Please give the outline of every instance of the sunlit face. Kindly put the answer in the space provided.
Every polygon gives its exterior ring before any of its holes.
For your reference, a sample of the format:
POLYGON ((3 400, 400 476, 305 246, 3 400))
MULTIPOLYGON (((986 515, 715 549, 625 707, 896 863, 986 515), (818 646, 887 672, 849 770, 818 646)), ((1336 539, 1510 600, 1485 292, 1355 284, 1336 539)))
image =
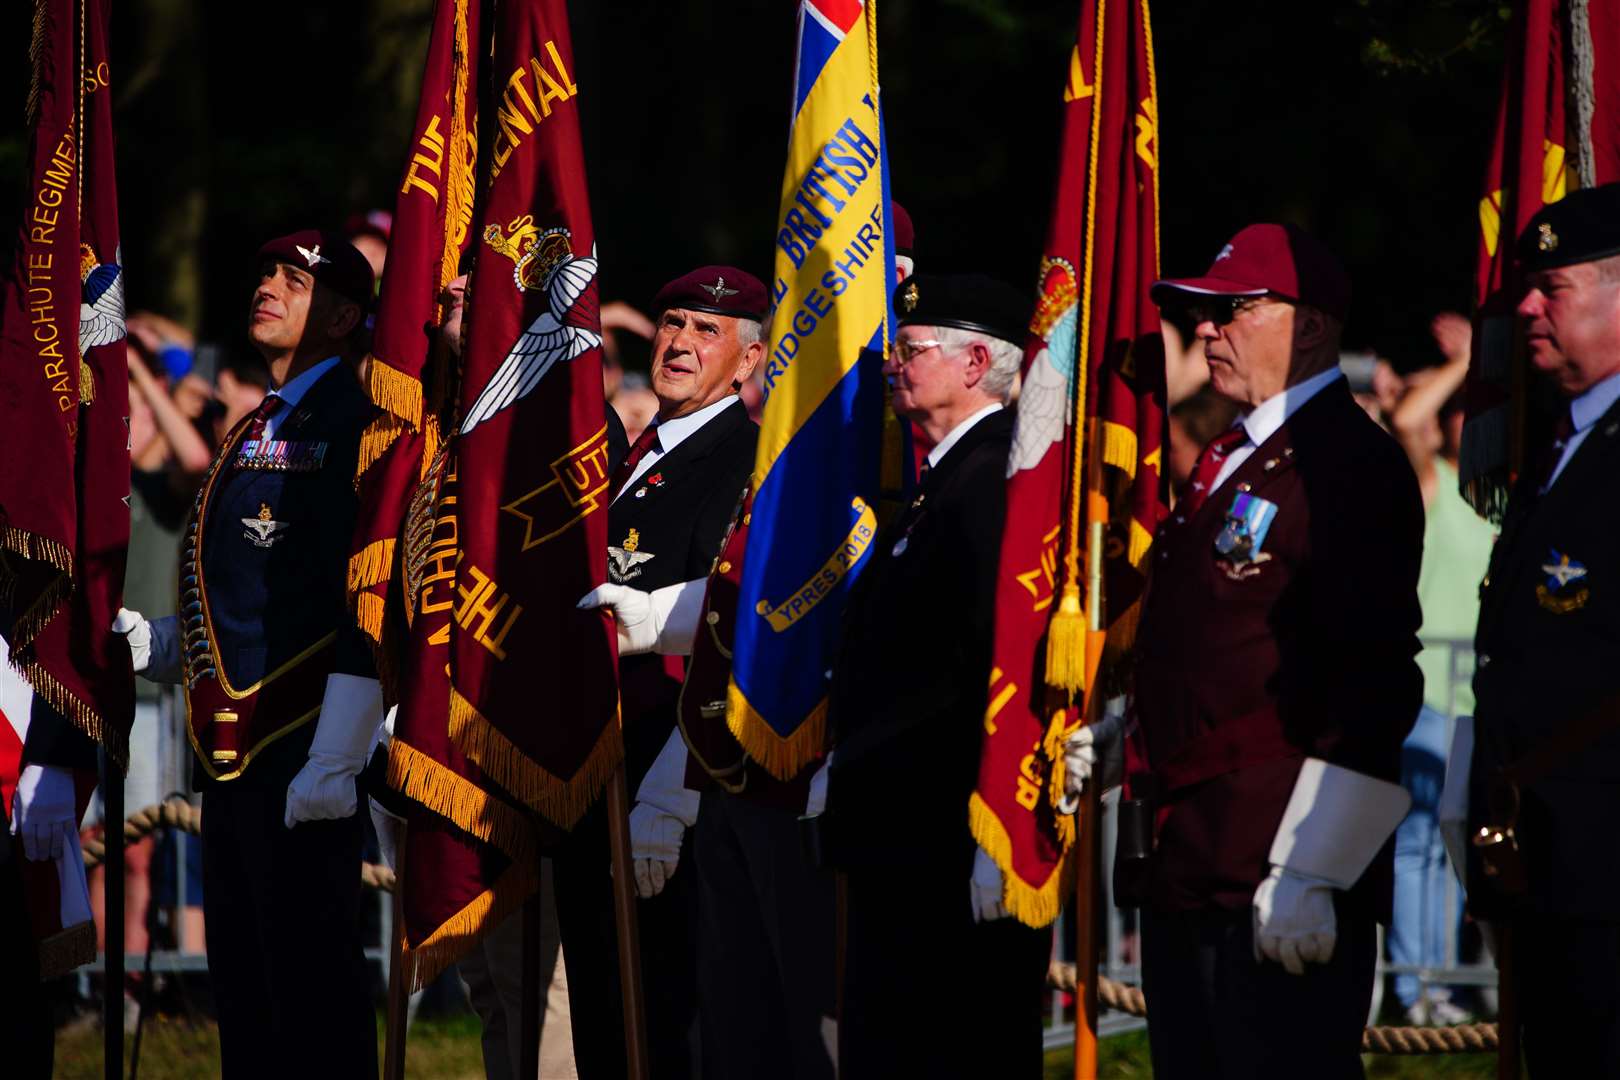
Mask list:
POLYGON ((249 315, 248 336, 255 346, 266 354, 293 351, 303 339, 315 298, 317 283, 310 273, 286 263, 267 260, 261 265, 259 283, 253 294, 249 315))
POLYGON ((1249 298, 1216 298, 1210 303, 1196 302, 1188 306, 1195 321, 1194 335, 1202 342, 1212 384, 1219 394, 1244 406, 1256 406, 1286 388, 1294 351, 1296 307, 1283 299, 1265 296, 1249 298))
POLYGON ((468 275, 464 273, 448 282, 437 298, 444 313, 439 332, 454 355, 461 355, 464 341, 463 330, 463 319, 466 303, 468 275))
POLYGON ((1533 367, 1547 375, 1565 396, 1575 397, 1620 369, 1620 281, 1605 279, 1596 263, 1586 263, 1529 274, 1527 292, 1516 310, 1525 325, 1527 347, 1533 367))
POLYGON ((912 325, 899 330, 883 369, 892 387, 892 409, 898 416, 919 421, 955 406, 966 387, 964 365, 972 345, 943 345, 938 342, 939 332, 936 328, 912 325))
POLYGON ((666 420, 696 412, 731 393, 734 384, 746 381, 766 349, 762 341, 743 345, 739 336, 739 318, 680 308, 669 308, 658 317, 652 345, 651 384, 660 404, 659 418, 666 420))

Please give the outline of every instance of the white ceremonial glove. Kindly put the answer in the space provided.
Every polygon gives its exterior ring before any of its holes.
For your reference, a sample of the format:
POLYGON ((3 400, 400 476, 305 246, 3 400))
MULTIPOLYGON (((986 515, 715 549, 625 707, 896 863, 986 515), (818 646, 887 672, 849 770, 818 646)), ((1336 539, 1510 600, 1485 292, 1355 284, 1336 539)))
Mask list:
POLYGON ((1002 872, 987 852, 981 847, 976 850, 974 865, 970 880, 970 902, 975 923, 1001 919, 1009 916, 1004 904, 1004 884, 1002 872))
POLYGON ((374 798, 368 796, 369 812, 377 837, 382 860, 391 869, 396 869, 400 825, 404 824, 403 820, 386 809, 374 798))
POLYGON ((383 719, 381 688, 377 679, 335 673, 329 674, 309 758, 288 786, 284 822, 288 829, 301 822, 347 818, 357 810, 355 778, 365 765, 383 719))
POLYGON ((696 579, 656 590, 650 593, 620 585, 602 584, 581 598, 576 605, 581 609, 608 607, 612 610, 617 628, 620 655, 633 655, 654 652, 667 655, 689 655, 698 628, 707 579, 696 579))
POLYGON ((811 777, 804 816, 814 816, 825 812, 828 790, 828 772, 831 760, 831 754, 811 777))
POLYGON ((1126 698, 1120 695, 1106 702, 1103 716, 1094 723, 1081 726, 1066 739, 1063 750, 1065 769, 1064 794, 1057 808, 1060 814, 1072 814, 1078 809, 1080 797, 1101 760, 1100 782, 1105 790, 1120 785, 1123 774, 1123 740, 1118 736, 1125 722, 1126 698))
POLYGON ((1469 788, 1474 738, 1474 722, 1472 716, 1459 716, 1456 722, 1437 813, 1439 829, 1453 869, 1461 883, 1466 889, 1466 845, 1469 804, 1469 788))
POLYGON ((638 897, 645 899, 658 895, 677 870, 684 831, 696 822, 700 801, 699 793, 686 788, 684 783, 688 752, 678 726, 671 734, 637 790, 636 803, 628 816, 634 874, 638 897))
POLYGON ((112 631, 124 636, 130 648, 133 664, 133 670, 137 673, 143 672, 148 666, 150 658, 151 634, 149 623, 139 612, 120 607, 111 626, 112 631))
POLYGON ((1306 963, 1324 963, 1331 958, 1336 942, 1336 923, 1331 892, 1352 887, 1410 808, 1410 795, 1398 785, 1311 757, 1303 765, 1270 850, 1271 871, 1258 887, 1253 900, 1253 942, 1256 959, 1280 962, 1290 974, 1303 975, 1306 963))
POLYGON ((46 765, 27 765, 22 768, 14 796, 11 833, 22 836, 26 858, 36 862, 60 858, 70 841, 76 841, 78 821, 75 812, 75 794, 72 773, 68 768, 46 765))
POLYGON ((1274 866, 1258 888, 1253 898, 1256 960, 1267 959, 1280 962, 1290 974, 1304 975, 1306 963, 1325 963, 1331 959, 1336 943, 1336 921, 1332 897, 1333 884, 1296 874, 1282 867, 1274 866))

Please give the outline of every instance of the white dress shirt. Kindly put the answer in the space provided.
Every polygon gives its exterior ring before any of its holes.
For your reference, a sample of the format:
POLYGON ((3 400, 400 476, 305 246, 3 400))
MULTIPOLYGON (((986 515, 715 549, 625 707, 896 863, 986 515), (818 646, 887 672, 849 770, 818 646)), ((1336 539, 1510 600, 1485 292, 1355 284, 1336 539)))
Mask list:
POLYGON ((273 440, 279 425, 289 417, 303 397, 318 380, 341 361, 341 356, 333 356, 314 365, 291 380, 284 386, 270 390, 267 396, 279 396, 284 402, 284 406, 268 419, 265 425, 265 440, 273 440))
POLYGON ((734 404, 741 400, 734 394, 729 394, 693 413, 665 421, 654 421, 658 434, 658 443, 642 457, 624 485, 615 495, 615 501, 619 495, 630 488, 663 457, 670 453, 683 441, 734 404))
POLYGON ((930 469, 936 466, 956 443, 974 426, 982 420, 1004 408, 1003 403, 995 402, 972 414, 957 425, 933 447, 926 457, 927 464, 930 469))
POLYGON ((1565 444, 1563 451, 1547 483, 1541 490, 1546 491, 1555 483, 1577 449, 1590 433, 1595 424, 1620 398, 1620 372, 1604 379, 1570 401, 1569 406, 1574 432, 1565 444))
POLYGON ((1295 412, 1318 393, 1344 377, 1337 365, 1288 388, 1262 402, 1241 419, 1240 423, 1248 435, 1248 442, 1232 450, 1216 477, 1211 489, 1212 496, 1255 450, 1280 429, 1295 412))

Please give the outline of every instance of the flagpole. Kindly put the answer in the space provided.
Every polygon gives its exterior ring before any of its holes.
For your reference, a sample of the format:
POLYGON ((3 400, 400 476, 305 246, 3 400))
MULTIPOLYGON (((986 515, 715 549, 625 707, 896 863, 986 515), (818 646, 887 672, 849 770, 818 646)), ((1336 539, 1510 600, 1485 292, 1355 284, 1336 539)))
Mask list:
POLYGON ((617 937, 626 1047, 627 1073, 629 1080, 649 1080, 644 1000, 640 968, 640 953, 628 819, 628 787, 625 767, 622 761, 610 777, 606 794, 612 867, 614 909, 617 937))
POLYGON ((520 1051, 518 1074, 525 1079, 539 1076, 539 1052, 545 996, 540 961, 542 946, 542 908, 541 891, 539 886, 524 903, 522 910, 523 927, 522 933, 520 1051))
POLYGON ((1499 925, 1497 942, 1498 996, 1498 1029, 1497 1080, 1521 1080, 1521 1034, 1516 972, 1517 962, 1516 950, 1517 942, 1513 927, 1505 922, 1499 925))
POLYGON ((125 977, 124 894, 124 801, 123 776, 116 763, 103 751, 103 786, 105 855, 103 865, 104 971, 103 989, 104 1073, 108 1080, 123 1080, 124 1026, 123 994, 125 977))
POLYGON ((406 979, 403 889, 405 862, 407 824, 402 822, 397 827, 394 858, 395 883, 391 898, 392 915, 389 948, 390 958, 383 1080, 403 1080, 407 1036, 409 992, 406 979))

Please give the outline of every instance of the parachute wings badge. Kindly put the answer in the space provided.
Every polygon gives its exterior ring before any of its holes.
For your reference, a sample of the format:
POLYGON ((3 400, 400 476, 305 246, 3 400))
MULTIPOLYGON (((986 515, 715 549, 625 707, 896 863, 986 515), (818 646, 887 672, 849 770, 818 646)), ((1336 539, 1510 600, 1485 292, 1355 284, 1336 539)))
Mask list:
POLYGON ((87 244, 81 244, 80 269, 82 288, 79 335, 79 348, 81 355, 92 348, 117 341, 126 337, 124 287, 121 263, 121 245, 111 263, 100 263, 94 250, 87 244))

